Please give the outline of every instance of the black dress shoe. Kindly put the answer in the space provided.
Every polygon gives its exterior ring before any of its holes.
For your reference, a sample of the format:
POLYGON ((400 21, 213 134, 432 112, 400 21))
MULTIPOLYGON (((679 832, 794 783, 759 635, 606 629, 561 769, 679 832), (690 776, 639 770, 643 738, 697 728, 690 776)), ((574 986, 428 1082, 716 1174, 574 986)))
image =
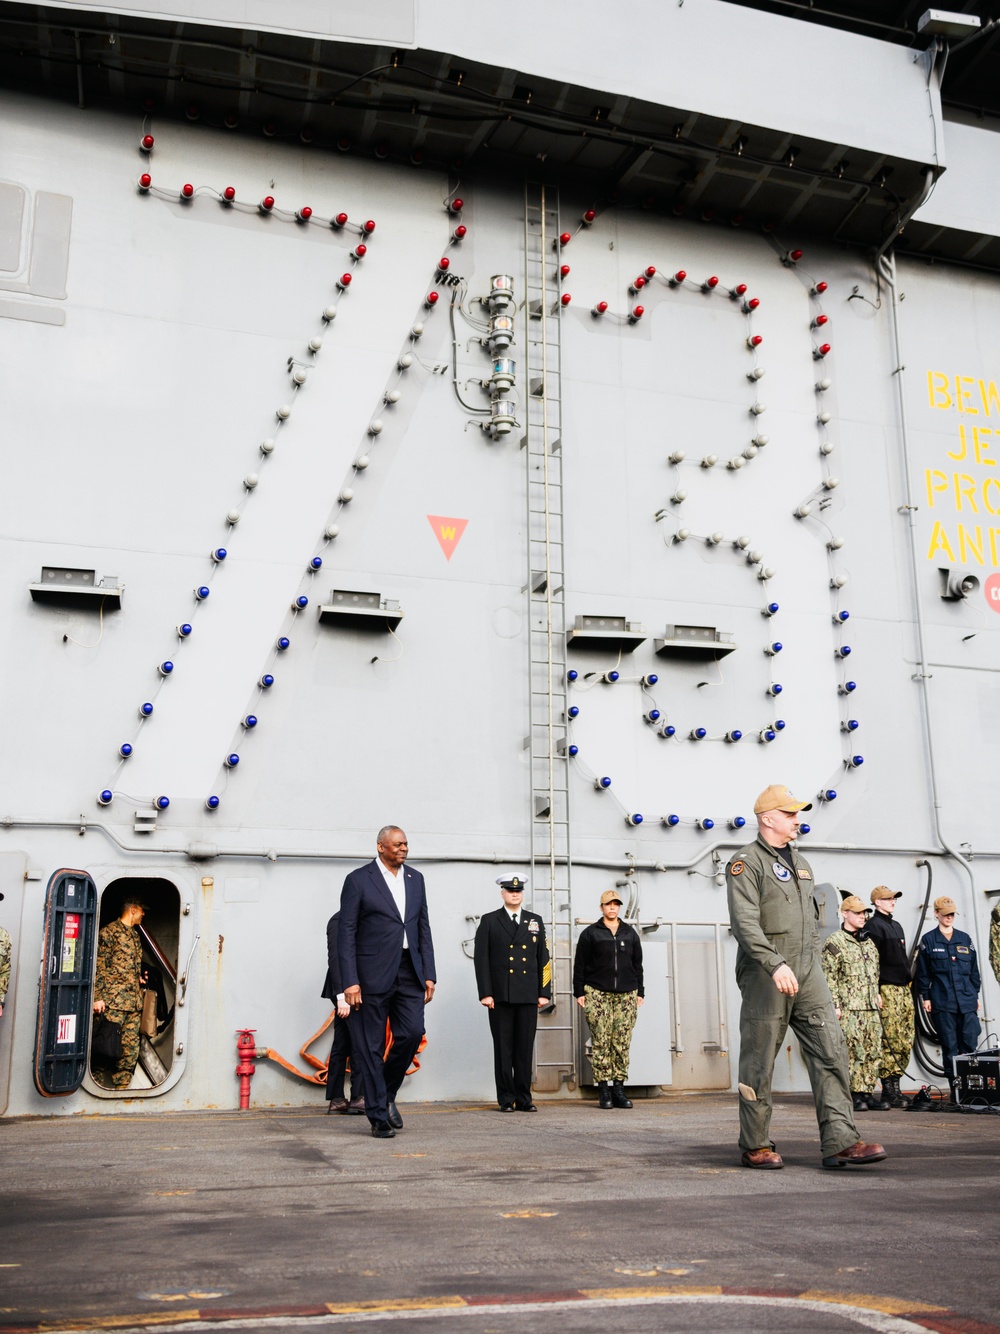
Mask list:
POLYGON ((524 1103, 519 1103, 515 1104, 515 1110, 521 1112, 537 1112, 537 1106, 532 1102, 531 1101, 524 1103))
POLYGON ((348 1105, 347 1100, 343 1097, 329 1099, 326 1113, 327 1115, 342 1112, 346 1109, 348 1105))
POLYGON ((374 1138, 387 1139, 395 1137, 395 1131, 388 1121, 371 1121, 371 1133, 374 1138))
POLYGON ((509 1103, 499 1104, 500 1113, 513 1113, 515 1109, 514 1105, 509 1103))
POLYGON ((344 1114, 349 1115, 362 1115, 365 1111, 365 1101, 363 1095, 359 1095, 357 1098, 353 1098, 341 1109, 344 1114))
POLYGON ((387 1121, 389 1125, 395 1129, 402 1129, 403 1125, 403 1120, 393 1100, 389 1100, 387 1106, 387 1121))

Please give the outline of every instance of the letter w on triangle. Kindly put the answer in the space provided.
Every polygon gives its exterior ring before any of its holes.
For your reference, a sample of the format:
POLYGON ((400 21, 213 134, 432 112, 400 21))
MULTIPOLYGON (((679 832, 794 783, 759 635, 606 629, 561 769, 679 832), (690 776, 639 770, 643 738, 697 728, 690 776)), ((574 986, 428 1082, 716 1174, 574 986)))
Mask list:
POLYGON ((446 558, 450 561, 455 549, 467 526, 469 520, 462 518, 458 518, 435 515, 427 516, 438 542, 446 558))

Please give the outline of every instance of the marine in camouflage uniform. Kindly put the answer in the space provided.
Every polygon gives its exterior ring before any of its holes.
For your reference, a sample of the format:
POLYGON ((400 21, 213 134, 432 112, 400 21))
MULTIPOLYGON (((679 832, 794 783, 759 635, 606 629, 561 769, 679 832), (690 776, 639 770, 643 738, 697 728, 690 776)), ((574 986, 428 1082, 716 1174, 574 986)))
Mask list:
POLYGON ((990 932, 989 957, 991 966, 996 978, 1000 983, 1000 903, 993 908, 991 915, 990 932))
POLYGON ((873 941, 862 938, 860 933, 865 921, 865 905, 853 894, 842 902, 843 928, 827 938, 820 961, 844 1035, 849 1057, 850 1088, 855 1111, 888 1109, 889 1104, 874 1094, 882 1053, 881 999, 879 993, 879 954, 873 941))
POLYGON ((95 1011, 104 1013, 106 1018, 121 1026, 122 1053, 119 1062, 110 1073, 111 1087, 122 1090, 127 1089, 131 1083, 139 1053, 139 1033, 145 978, 142 967, 142 945, 136 926, 142 921, 145 906, 135 900, 126 900, 121 917, 103 928, 99 933, 95 985, 95 1011))
POLYGON ((0 1013, 1 1015, 10 983, 12 950, 11 938, 4 928, 0 927, 0 1013))

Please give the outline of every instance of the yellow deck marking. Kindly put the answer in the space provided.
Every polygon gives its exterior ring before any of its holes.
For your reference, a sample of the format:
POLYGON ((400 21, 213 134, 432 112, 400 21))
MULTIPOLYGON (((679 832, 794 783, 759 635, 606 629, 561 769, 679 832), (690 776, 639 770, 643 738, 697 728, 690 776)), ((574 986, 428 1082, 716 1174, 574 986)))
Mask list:
POLYGON ((519 1211, 501 1213, 501 1216, 508 1219, 524 1219, 547 1218, 557 1216, 557 1211, 546 1212, 537 1210, 528 1209, 519 1211))
POLYGON ((469 1304, 461 1296, 443 1296, 439 1297, 370 1300, 351 1303, 325 1303, 326 1309, 332 1314, 346 1314, 372 1312, 436 1309, 446 1307, 464 1307, 469 1304))
POLYGON ((658 1285, 646 1287, 624 1288, 581 1289, 582 1296, 592 1299, 630 1299, 655 1297, 665 1295, 722 1295, 723 1291, 721 1286, 658 1285))
POLYGON ((188 1320, 198 1320, 201 1314, 197 1309, 154 1313, 146 1312, 138 1315, 104 1316, 38 1324, 36 1328, 40 1331, 56 1331, 64 1329, 97 1329, 140 1326, 168 1323, 172 1324, 188 1320))
POLYGON ((817 1301, 854 1306, 877 1311, 884 1314, 929 1313, 946 1313, 950 1308, 923 1303, 918 1301, 876 1296, 869 1294, 847 1293, 833 1293, 816 1290, 810 1290, 798 1294, 800 1300, 817 1301))

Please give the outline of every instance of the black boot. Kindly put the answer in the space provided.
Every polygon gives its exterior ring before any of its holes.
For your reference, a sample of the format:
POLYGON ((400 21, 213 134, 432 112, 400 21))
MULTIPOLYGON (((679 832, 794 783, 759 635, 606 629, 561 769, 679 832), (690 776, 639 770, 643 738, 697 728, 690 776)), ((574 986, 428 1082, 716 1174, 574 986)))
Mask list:
POLYGON ((611 1083, 611 1100, 613 1107, 621 1109, 632 1109, 633 1103, 629 1100, 624 1091, 622 1081, 616 1080, 611 1083))
POLYGON ((852 1092, 851 1095, 854 1112, 868 1111, 870 1109, 865 1093, 860 1093, 852 1092))
POLYGON ((611 1109, 614 1105, 612 1098, 611 1084, 605 1081, 599 1081, 597 1086, 599 1097, 599 1109, 611 1109))
POLYGON ((868 1109, 872 1111, 885 1111, 891 1109, 891 1103, 884 1098, 881 1094, 877 1094, 874 1091, 864 1094, 868 1102, 868 1109))
POLYGON ((889 1103, 891 1108, 906 1108, 909 1100, 902 1095, 900 1087, 900 1077, 896 1077, 883 1077, 881 1081, 882 1087, 882 1098, 889 1103))

